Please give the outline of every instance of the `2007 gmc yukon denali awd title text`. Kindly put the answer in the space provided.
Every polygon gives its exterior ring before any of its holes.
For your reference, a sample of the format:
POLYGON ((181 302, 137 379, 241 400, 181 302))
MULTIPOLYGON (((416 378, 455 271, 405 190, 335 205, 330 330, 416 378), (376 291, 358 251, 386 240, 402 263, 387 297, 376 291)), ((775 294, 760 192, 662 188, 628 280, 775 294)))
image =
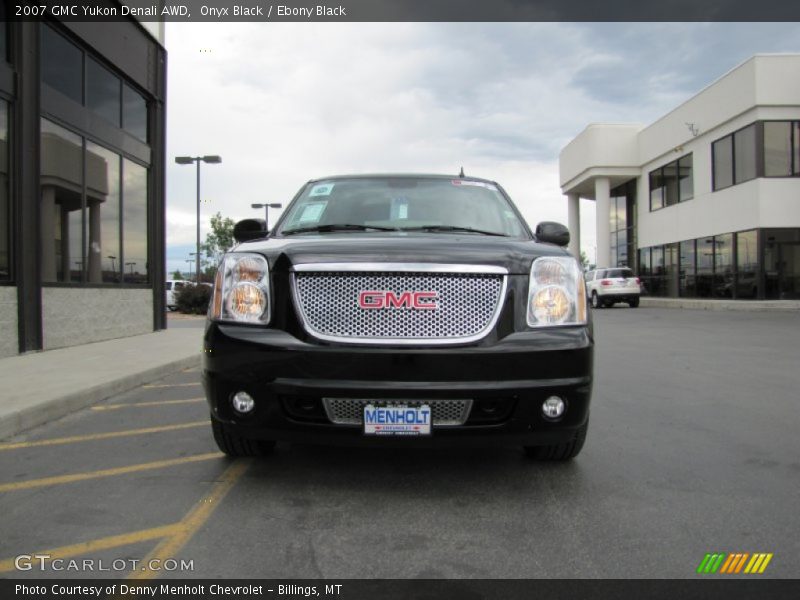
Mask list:
POLYGON ((579 454, 587 433, 593 369, 593 332, 580 265, 564 248, 570 238, 567 229, 555 223, 540 223, 534 236, 504 190, 495 182, 471 177, 428 175, 337 176, 306 183, 268 236, 262 220, 239 221, 234 234, 240 243, 221 260, 205 332, 203 377, 215 440, 224 452, 232 456, 265 454, 278 441, 379 445, 520 445, 534 458, 565 461, 579 454))

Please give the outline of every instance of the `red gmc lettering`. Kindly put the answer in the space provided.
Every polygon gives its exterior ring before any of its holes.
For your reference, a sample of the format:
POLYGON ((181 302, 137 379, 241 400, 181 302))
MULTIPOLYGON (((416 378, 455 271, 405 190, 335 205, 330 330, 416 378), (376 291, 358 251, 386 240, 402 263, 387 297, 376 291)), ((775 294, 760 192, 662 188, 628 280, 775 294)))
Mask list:
POLYGON ((438 292, 412 291, 408 291, 397 294, 391 291, 363 291, 359 293, 359 307, 363 309, 378 309, 382 308, 405 309, 411 308, 418 309, 425 309, 429 310, 438 308, 438 304, 437 300, 438 296, 438 292))

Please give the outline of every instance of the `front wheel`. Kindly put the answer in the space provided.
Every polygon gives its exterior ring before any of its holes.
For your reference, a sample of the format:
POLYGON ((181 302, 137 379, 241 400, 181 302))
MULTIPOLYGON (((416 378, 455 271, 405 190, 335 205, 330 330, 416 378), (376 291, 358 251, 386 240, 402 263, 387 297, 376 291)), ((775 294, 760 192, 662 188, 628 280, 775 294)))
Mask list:
POLYGON ((228 456, 233 457, 265 456, 271 453, 275 446, 275 442, 270 440, 253 440, 239 436, 229 431, 223 425, 212 418, 211 423, 212 431, 214 439, 219 449, 228 456))
POLYGON ((628 303, 631 308, 635 308, 639 306, 640 302, 640 298, 636 298, 631 300, 628 303))
POLYGON ((556 444, 541 446, 525 446, 524 450, 527 456, 536 460, 543 461, 567 461, 576 457, 581 451, 584 445, 588 430, 588 417, 587 420, 576 432, 572 440, 556 444))

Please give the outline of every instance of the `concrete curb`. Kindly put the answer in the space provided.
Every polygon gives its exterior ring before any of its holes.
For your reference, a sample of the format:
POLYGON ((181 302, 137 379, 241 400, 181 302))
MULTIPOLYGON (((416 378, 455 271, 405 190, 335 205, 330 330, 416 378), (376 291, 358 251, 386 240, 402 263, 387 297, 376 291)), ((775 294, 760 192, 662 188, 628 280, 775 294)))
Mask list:
POLYGON ((174 360, 161 365, 124 376, 113 381, 100 384, 37 404, 33 403, 30 407, 0 416, 0 439, 5 439, 64 416, 118 394, 134 389, 139 386, 157 380, 184 369, 201 366, 201 354, 197 355, 174 360))
POLYGON ((723 311, 770 312, 793 312, 800 311, 800 301, 788 300, 770 300, 766 301, 750 300, 703 299, 683 298, 669 298, 641 297, 639 305, 643 307, 723 311))

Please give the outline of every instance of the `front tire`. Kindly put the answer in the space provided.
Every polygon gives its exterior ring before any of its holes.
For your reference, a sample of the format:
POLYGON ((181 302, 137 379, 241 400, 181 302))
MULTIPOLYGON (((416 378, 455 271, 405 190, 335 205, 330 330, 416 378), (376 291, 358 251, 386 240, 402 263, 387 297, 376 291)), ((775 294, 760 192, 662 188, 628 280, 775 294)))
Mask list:
POLYGON ((270 440, 253 440, 241 437, 227 430, 224 425, 211 418, 211 425, 214 439, 218 447, 222 452, 231 457, 241 457, 264 456, 269 454, 274 450, 275 442, 270 440))
POLYGON ((524 447, 525 454, 531 458, 540 461, 568 461, 578 456, 584 446, 588 430, 588 417, 587 420, 576 432, 572 440, 556 444, 541 446, 528 446, 524 447))
POLYGON ((631 300, 628 303, 631 308, 635 308, 639 306, 640 302, 640 298, 636 298, 631 300))

